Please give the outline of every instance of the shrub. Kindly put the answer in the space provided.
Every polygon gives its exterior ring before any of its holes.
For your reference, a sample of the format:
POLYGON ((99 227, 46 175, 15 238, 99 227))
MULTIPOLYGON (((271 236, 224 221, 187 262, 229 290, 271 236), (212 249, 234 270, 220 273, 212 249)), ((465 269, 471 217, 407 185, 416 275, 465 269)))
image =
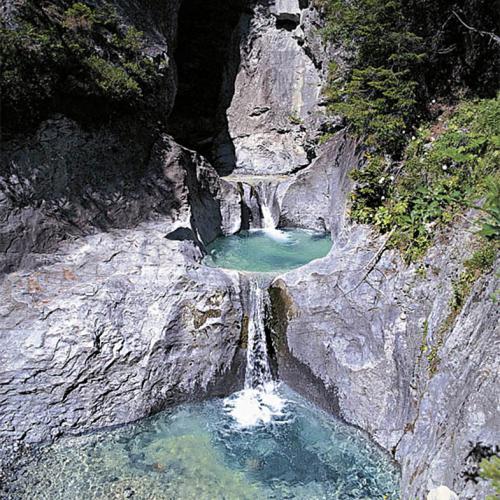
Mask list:
POLYGON ((148 98, 160 82, 164 69, 163 64, 143 54, 144 40, 143 33, 132 26, 124 27, 116 11, 106 3, 96 8, 82 2, 75 3, 65 10, 57 3, 46 5, 40 10, 33 1, 27 1, 21 11, 16 30, 0 29, 0 55, 2 63, 2 71, 0 75, 0 89, 2 97, 2 132, 16 132, 33 126, 53 112, 88 117, 91 111, 95 117, 108 116, 110 111, 118 113, 128 112, 135 107, 139 110, 139 103, 148 104, 148 98), (89 106, 85 100, 98 99, 99 105, 89 106))
POLYGON ((71 30, 91 30, 96 20, 96 16, 94 10, 85 4, 79 2, 74 4, 64 12, 64 15, 62 25, 71 30))
POLYGON ((476 200, 485 196, 484 210, 487 216, 483 222, 482 234, 493 239, 498 237, 499 194, 498 171, 498 144, 500 133, 500 122, 497 118, 500 108, 500 98, 462 103, 446 122, 441 122, 439 130, 434 127, 422 127, 406 149, 404 162, 396 163, 378 154, 367 154, 367 164, 363 170, 354 172, 352 176, 357 183, 352 196, 351 218, 361 223, 372 223, 382 232, 395 231, 389 244, 402 250, 407 261, 416 260, 425 252, 432 240, 436 226, 450 222, 458 212, 469 206, 474 205, 476 200))
POLYGON ((475 251, 472 255, 470 259, 465 262, 465 267, 471 272, 481 273, 490 269, 493 265, 495 261, 497 254, 498 250, 498 246, 495 242, 487 241, 481 244, 480 248, 475 251))
POLYGON ((366 144, 380 150, 396 154, 404 145, 406 140, 404 132, 410 125, 412 118, 412 111, 416 103, 414 91, 416 82, 407 80, 405 72, 398 72, 387 68, 371 66, 365 69, 355 69, 350 76, 344 87, 338 90, 330 90, 330 110, 344 116, 356 132, 364 137, 366 144))
POLYGON ((87 63, 92 72, 95 83, 100 90, 111 99, 118 100, 129 98, 139 97, 142 95, 141 88, 137 82, 130 76, 124 68, 115 65, 97 56, 93 55, 88 58, 87 63))
POLYGON ((494 455, 489 459, 484 458, 480 464, 481 470, 480 475, 485 479, 491 481, 491 485, 495 491, 496 495, 491 495, 487 497, 487 500, 496 500, 500 494, 500 457, 494 455))
POLYGON ((486 186, 485 201, 482 207, 477 207, 487 215, 480 219, 481 227, 479 234, 488 239, 500 241, 500 176, 498 175, 487 177, 485 181, 486 186))

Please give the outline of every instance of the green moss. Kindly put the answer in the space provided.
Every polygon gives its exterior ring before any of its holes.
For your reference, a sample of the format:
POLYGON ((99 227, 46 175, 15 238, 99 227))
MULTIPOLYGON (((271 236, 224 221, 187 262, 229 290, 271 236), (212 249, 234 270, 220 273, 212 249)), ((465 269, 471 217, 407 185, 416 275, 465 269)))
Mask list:
POLYGON ((303 124, 303 120, 295 113, 290 115, 289 114, 288 120, 289 118, 290 123, 294 125, 299 125, 303 124))

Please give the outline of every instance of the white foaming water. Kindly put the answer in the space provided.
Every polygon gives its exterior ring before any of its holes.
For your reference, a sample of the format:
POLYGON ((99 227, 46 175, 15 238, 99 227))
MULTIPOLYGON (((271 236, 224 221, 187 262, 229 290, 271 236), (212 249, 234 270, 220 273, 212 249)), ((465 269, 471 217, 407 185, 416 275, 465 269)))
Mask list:
POLYGON ((270 382, 260 389, 245 389, 233 395, 225 400, 225 407, 228 412, 240 427, 245 428, 254 427, 258 425, 264 425, 270 423, 274 418, 284 415, 283 411, 285 406, 285 402, 275 391, 276 386, 274 382, 270 382))
POLYGON ((262 204, 261 208, 262 216, 262 230, 269 236, 274 239, 278 241, 284 241, 288 239, 288 235, 284 232, 276 228, 271 212, 268 206, 262 204))
POLYGON ((270 208, 266 205, 262 204, 264 205, 261 205, 262 219, 262 223, 263 229, 275 229, 275 224, 270 208))
POLYGON ((261 185, 260 205, 262 217, 261 221, 262 229, 268 236, 278 241, 284 241, 288 239, 288 235, 284 232, 276 228, 276 223, 273 217, 271 208, 275 198, 276 186, 268 185, 261 185))
POLYGON ((225 400, 225 407, 228 412, 235 420, 240 427, 250 427, 271 422, 274 417, 282 416, 285 404, 276 391, 276 385, 272 378, 267 349, 264 321, 265 304, 264 291, 259 285, 257 279, 251 279, 249 283, 249 301, 248 310, 249 314, 248 333, 247 361, 244 390, 237 392, 225 400))

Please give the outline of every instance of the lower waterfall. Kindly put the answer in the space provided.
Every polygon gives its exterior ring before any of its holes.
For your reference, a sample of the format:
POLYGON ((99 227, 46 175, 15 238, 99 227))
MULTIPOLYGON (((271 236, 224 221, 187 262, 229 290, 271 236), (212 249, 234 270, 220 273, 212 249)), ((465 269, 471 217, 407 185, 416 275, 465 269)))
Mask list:
POLYGON ((264 297, 264 291, 257 279, 251 279, 249 283, 249 304, 248 337, 247 362, 245 376, 245 389, 263 389, 268 384, 272 382, 272 377, 269 362, 265 332, 264 318, 266 305, 264 297))
POLYGON ((246 365, 244 389, 225 399, 225 408, 241 427, 249 427, 270 422, 275 416, 281 416, 284 408, 285 402, 278 394, 276 390, 276 383, 272 377, 269 361, 265 330, 265 314, 267 301, 266 284, 257 277, 251 277, 248 283, 248 335, 246 365))

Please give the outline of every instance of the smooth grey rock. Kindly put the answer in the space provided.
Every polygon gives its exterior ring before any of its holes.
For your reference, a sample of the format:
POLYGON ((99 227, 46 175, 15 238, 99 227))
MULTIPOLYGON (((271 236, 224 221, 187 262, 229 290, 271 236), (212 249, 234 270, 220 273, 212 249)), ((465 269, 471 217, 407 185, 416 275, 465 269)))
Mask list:
POLYGON ((242 193, 238 186, 221 178, 221 226, 223 234, 230 235, 235 233, 242 229, 243 214, 242 213, 242 193))
POLYGON ((359 167, 361 160, 354 141, 342 131, 318 150, 318 155, 309 167, 297 173, 284 187, 281 203, 280 225, 297 227, 322 231, 331 231, 334 239, 339 235, 343 226, 347 193, 351 190, 352 183, 349 178, 349 172, 354 168, 359 167))
POLYGON ((439 486, 439 487, 432 489, 429 493, 426 498, 428 500, 459 500, 459 497, 455 493, 445 486, 439 486))
MULTIPOLYGON (((229 171, 234 169, 238 173, 269 174, 288 173, 307 166, 310 162, 313 138, 317 136, 321 123, 326 122, 320 96, 323 83, 322 70, 316 67, 310 55, 310 50, 305 50, 293 32, 278 28, 270 18, 268 10, 258 3, 251 17, 243 16, 239 29, 241 41, 238 70, 230 67, 228 71, 236 72, 233 88, 234 92, 226 112, 227 130, 218 140, 217 163, 219 169, 229 171)), ((231 66, 238 64, 236 59, 231 66)))

